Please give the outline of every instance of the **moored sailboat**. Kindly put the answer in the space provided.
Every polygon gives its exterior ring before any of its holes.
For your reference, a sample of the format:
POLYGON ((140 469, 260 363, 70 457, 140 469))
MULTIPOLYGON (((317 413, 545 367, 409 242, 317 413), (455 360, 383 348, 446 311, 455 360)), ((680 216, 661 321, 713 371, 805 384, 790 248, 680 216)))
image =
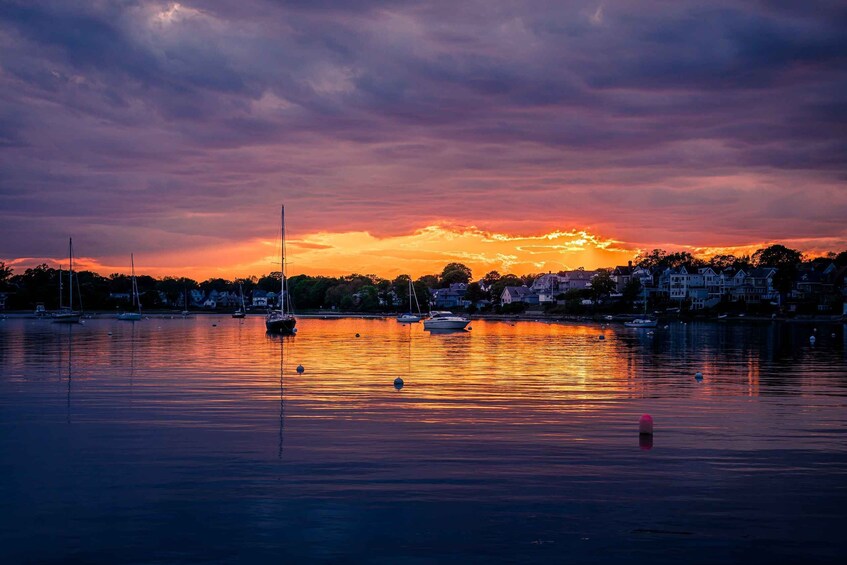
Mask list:
POLYGON ((140 299, 138 289, 136 277, 134 269, 134 257, 131 253, 131 279, 132 283, 131 296, 131 305, 137 305, 137 312, 123 312, 118 314, 117 317, 119 320, 132 321, 138 321, 142 319, 140 299))
POLYGON ((296 331, 296 320, 292 312, 290 301, 286 295, 287 291, 287 286, 285 260, 285 227, 284 206, 281 206, 281 259, 280 263, 281 269, 281 290, 279 300, 279 309, 270 311, 266 317, 266 329, 268 333, 287 335, 293 335, 296 331))
POLYGON ((246 310, 244 301, 243 290, 242 284, 239 284, 240 304, 240 308, 232 313, 232 318, 245 318, 246 314, 246 310))
POLYGON ((405 323, 413 323, 420 322, 423 316, 421 315, 420 308, 411 278, 409 278, 409 312, 398 315, 396 319, 398 322, 405 323), (412 313, 412 302, 413 296, 417 308, 418 314, 416 315, 412 313))
POLYGON ((73 255, 72 238, 69 238, 69 307, 63 306, 63 296, 62 273, 60 268, 59 275, 59 311, 55 312, 52 317, 54 323, 80 323, 81 313, 73 310, 73 278, 74 274, 73 267, 73 255))

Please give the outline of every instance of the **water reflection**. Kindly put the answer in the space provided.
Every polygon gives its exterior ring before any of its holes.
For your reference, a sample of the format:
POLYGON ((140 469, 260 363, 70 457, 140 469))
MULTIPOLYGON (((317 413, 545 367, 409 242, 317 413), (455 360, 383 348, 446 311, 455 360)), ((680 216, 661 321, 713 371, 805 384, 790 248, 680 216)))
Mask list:
POLYGON ((808 343, 810 328, 800 325, 672 324, 653 333, 611 326, 474 321, 473 332, 434 334, 392 320, 302 320, 299 337, 267 336, 262 318, 200 317, 129 324, 97 319, 75 327, 9 319, 0 326, 0 489, 0 558, 5 562, 60 560, 76 554, 102 560, 132 551, 132 560, 155 562, 227 560, 248 546, 254 552, 243 559, 366 561, 378 543, 386 560, 474 560, 483 546, 493 559, 554 562, 562 558, 664 562, 706 546, 711 561, 731 561, 740 547, 785 561, 812 547, 821 561, 833 560, 845 547, 836 531, 847 496, 840 484, 847 471, 844 326, 819 331, 814 349, 808 343), (654 549, 630 534, 634 532, 691 531, 688 542, 666 540, 654 549), (640 414, 655 416, 657 438, 635 438, 640 414), (406 384, 399 393, 390 384, 400 376, 406 384), (302 363, 308 377, 290 371, 302 363))

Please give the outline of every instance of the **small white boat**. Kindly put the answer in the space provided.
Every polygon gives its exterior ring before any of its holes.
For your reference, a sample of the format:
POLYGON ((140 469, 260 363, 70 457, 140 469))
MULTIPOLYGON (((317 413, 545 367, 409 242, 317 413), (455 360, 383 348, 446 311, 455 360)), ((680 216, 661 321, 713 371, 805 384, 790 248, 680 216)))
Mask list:
POLYGON ((623 323, 626 327, 641 328, 652 328, 657 327, 657 321, 649 319, 635 319, 631 321, 623 323))
POLYGON ((470 319, 462 316, 456 315, 448 311, 433 311, 428 319, 424 320, 424 330, 464 330, 466 326, 470 323, 470 319))

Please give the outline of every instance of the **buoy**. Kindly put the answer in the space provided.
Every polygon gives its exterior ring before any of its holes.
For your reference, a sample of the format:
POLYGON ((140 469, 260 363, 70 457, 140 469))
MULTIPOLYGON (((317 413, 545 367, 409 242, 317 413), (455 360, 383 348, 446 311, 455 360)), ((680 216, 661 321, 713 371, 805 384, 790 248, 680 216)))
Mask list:
POLYGON ((697 372, 695 375, 695 379, 698 380, 698 381, 703 379, 703 375, 701 372, 697 372))
POLYGON ((816 341, 816 340, 815 336, 810 336, 809 340, 810 344, 814 345, 816 341))
POLYGON ((108 332, 109 337, 110 336, 113 335, 112 332, 108 332))
POLYGON ((398 377, 394 379, 394 387, 398 390, 402 388, 404 384, 404 382, 402 378, 398 377))
POLYGON ((472 330, 472 327, 468 326, 470 327, 467 327, 468 330, 472 330))
POLYGON ((639 434, 639 447, 643 450, 648 450, 652 449, 653 445, 653 434, 639 434))
POLYGON ((357 337, 360 337, 360 335, 361 334, 357 333, 356 332, 355 337, 359 338, 357 337))
POLYGON ((832 338, 836 338, 836 333, 832 333, 831 336, 832 338))
POLYGON ((640 417, 639 422, 639 434, 653 435, 653 419, 649 414, 645 414, 640 417))
POLYGON ((305 370, 303 366, 302 365, 298 365, 296 369, 297 373, 302 374, 304 371, 305 370))
POLYGON ((212 324, 212 327, 217 327, 217 324, 212 324))
POLYGON ((292 331, 292 333, 296 334, 298 332, 298 328, 293 328, 292 331))
POLYGON ((665 325, 664 327, 663 325, 663 329, 668 329, 669 327, 669 325, 665 325))
POLYGON ((605 336, 604 335, 600 335, 598 339, 602 341, 603 340, 605 340, 605 336))
POLYGON ((817 332, 817 328, 813 328, 813 332, 815 333, 817 332))

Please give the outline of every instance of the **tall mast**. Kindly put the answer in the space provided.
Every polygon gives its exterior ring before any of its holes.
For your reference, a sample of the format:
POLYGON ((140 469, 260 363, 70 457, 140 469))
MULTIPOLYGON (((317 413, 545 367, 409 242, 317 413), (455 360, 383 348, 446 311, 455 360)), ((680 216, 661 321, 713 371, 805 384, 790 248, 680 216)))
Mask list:
POLYGON ((284 315, 285 309, 285 233, 284 210, 284 204, 281 207, 281 284, 280 307, 280 313, 284 315))
POLYGON ((69 238, 69 302, 69 307, 72 312, 73 309, 73 259, 72 242, 72 238, 69 238))
POLYGON ((60 263, 59 270, 59 276, 58 280, 59 284, 59 310, 61 311, 63 308, 63 271, 60 263))

